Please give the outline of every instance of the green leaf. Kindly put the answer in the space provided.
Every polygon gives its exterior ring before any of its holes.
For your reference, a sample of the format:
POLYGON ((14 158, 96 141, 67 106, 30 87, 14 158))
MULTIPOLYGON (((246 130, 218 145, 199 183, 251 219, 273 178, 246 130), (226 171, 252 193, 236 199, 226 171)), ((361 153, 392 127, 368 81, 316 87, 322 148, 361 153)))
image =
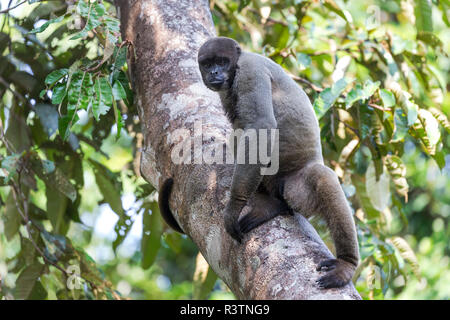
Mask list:
POLYGON ((44 270, 44 265, 36 261, 35 263, 25 268, 19 275, 16 281, 15 292, 14 297, 20 300, 29 299, 36 299, 46 297, 46 291, 44 295, 43 287, 38 285, 38 280, 44 270))
POLYGON ((124 125, 121 113, 117 106, 115 99, 113 102, 114 110, 114 112, 116 123, 117 128, 116 139, 120 138, 121 130, 122 129, 124 125))
POLYGON ((352 180, 352 184, 355 186, 357 195, 362 208, 365 213, 368 217, 370 219, 378 218, 379 217, 379 213, 373 206, 366 188, 366 182, 364 177, 356 174, 352 174, 351 178, 352 180))
POLYGON ((314 108, 317 118, 320 120, 331 107, 347 86, 348 82, 344 77, 335 83, 331 88, 327 88, 320 93, 318 98, 314 102, 314 108))
POLYGON ((308 55, 304 53, 296 53, 297 61, 299 64, 300 68, 305 69, 309 67, 311 65, 312 61, 311 57, 308 55))
POLYGON ((81 248, 77 246, 76 250, 76 254, 78 255, 80 263, 80 272, 81 270, 80 276, 84 279, 91 282, 97 286, 104 286, 103 280, 103 276, 98 269, 94 260, 81 248))
MULTIPOLYGON (((0 56, 1 56, 4 50, 8 45, 10 42, 10 38, 8 34, 1 32, 0 33, 0 56)), ((1 74, 1 70, 0 68, 0 72, 1 74)))
POLYGON ((115 47, 114 60, 110 76, 110 79, 109 77, 111 83, 116 80, 118 79, 120 72, 121 68, 125 65, 127 56, 128 47, 127 46, 123 46, 119 48, 115 47))
POLYGON ((422 41, 434 48, 441 48, 443 47, 443 43, 438 36, 433 33, 434 32, 420 31, 417 35, 417 39, 422 41))
POLYGON ((450 1, 446 0, 442 1, 439 1, 439 6, 443 14, 442 15, 443 20, 447 27, 450 27, 450 20, 447 14, 446 14, 450 8, 450 1))
POLYGON ((123 100, 128 107, 131 107, 133 104, 133 93, 131 89, 130 88, 130 84, 128 79, 124 71, 120 70, 118 73, 117 80, 118 81, 120 82, 126 93, 126 98, 123 100))
POLYGON ((122 190, 122 186, 118 179, 117 175, 112 173, 111 171, 101 164, 93 160, 89 160, 94 170, 96 182, 103 196, 105 201, 109 204, 111 208, 119 217, 123 217, 125 215, 125 211, 122 206, 121 197, 120 191, 122 190))
POLYGON ((63 140, 67 140, 69 138, 70 134, 70 130, 73 124, 77 122, 79 119, 78 115, 75 111, 74 109, 70 110, 69 110, 68 114, 60 118, 58 122, 58 128, 59 132, 63 139, 63 140))
POLYGON ((411 94, 408 92, 403 90, 398 83, 392 83, 389 88, 394 95, 397 103, 402 109, 407 118, 406 122, 407 126, 412 126, 416 122, 417 118, 418 111, 418 107, 411 99, 411 94))
POLYGON ((57 234, 65 234, 68 230, 70 221, 66 215, 66 210, 68 203, 68 198, 58 191, 61 191, 52 187, 47 184, 46 188, 47 206, 46 211, 53 228, 53 232, 57 234))
POLYGON ((8 176, 6 177, 5 182, 6 183, 12 178, 17 175, 17 170, 19 166, 19 161, 22 155, 18 154, 13 154, 9 156, 8 156, 3 159, 0 166, 8 172, 8 176))
POLYGON ((362 85, 358 83, 354 88, 350 90, 350 91, 347 95, 345 100, 346 108, 347 109, 348 109, 357 101, 362 99, 363 95, 362 85))
POLYGON ((335 13, 347 22, 349 22, 346 16, 343 11, 334 0, 325 0, 324 2, 324 6, 331 11, 335 13))
POLYGON ((404 259, 410 264, 415 275, 419 280, 421 279, 420 268, 417 258, 414 252, 407 242, 406 241, 406 240, 400 237, 393 237, 389 239, 386 240, 390 242, 394 245, 394 246, 399 252, 400 256, 404 259))
POLYGON ((31 142, 30 136, 29 127, 26 122, 26 119, 23 114, 23 109, 17 105, 16 105, 10 110, 9 114, 8 127, 6 131, 5 136, 9 144, 13 146, 16 153, 19 153, 29 149, 31 146, 32 140, 31 142))
POLYGON ((77 34, 69 39, 73 40, 85 37, 89 33, 87 32, 96 28, 102 24, 101 18, 105 13, 105 8, 102 3, 98 2, 90 2, 89 4, 84 1, 79 1, 78 4, 77 9, 80 15, 86 20, 84 28, 77 34))
POLYGON ((376 178, 375 166, 372 160, 366 172, 366 190, 373 207, 377 210, 381 212, 388 206, 389 200, 391 196, 389 189, 389 176, 384 172, 380 175, 378 181, 376 178))
POLYGON ((217 276, 204 258, 200 252, 198 252, 196 260, 196 265, 194 274, 193 279, 193 299, 198 300, 202 300, 206 299, 208 295, 212 290, 218 278, 217 276))
POLYGON ((92 98, 93 89, 92 88, 93 83, 91 74, 84 72, 77 71, 72 75, 71 80, 69 87, 68 94, 68 103, 67 107, 69 111, 74 110, 87 109, 89 103, 92 98))
POLYGON ((52 72, 45 78, 45 84, 52 86, 50 85, 52 85, 61 79, 65 76, 69 74, 69 70, 66 68, 62 68, 64 69, 59 69, 52 72))
POLYGON ((55 166, 51 165, 48 160, 43 163, 40 159, 32 159, 32 167, 37 176, 45 182, 47 188, 54 188, 54 191, 57 191, 68 198, 73 202, 77 197, 77 193, 75 188, 69 180, 63 169, 68 166, 66 171, 70 173, 73 159, 55 166))
POLYGON ((119 81, 115 81, 113 86, 112 88, 112 92, 115 100, 119 100, 126 99, 127 97, 125 90, 122 85, 119 81))
POLYGON ((143 233, 141 241, 141 245, 142 259, 141 265, 143 269, 147 269, 154 263, 157 254, 161 245, 161 238, 163 227, 159 211, 158 203, 153 202, 143 205, 144 209, 143 218, 143 233))
POLYGON ((37 281, 30 294, 28 298, 28 300, 44 300, 47 298, 48 294, 47 290, 44 287, 41 282, 42 281, 37 281))
MULTIPOLYGON (((105 16, 107 17, 104 17, 104 22, 107 30, 111 33, 115 34, 120 33, 120 22, 117 18, 109 16, 105 16)), ((117 41, 110 41, 115 43, 117 41)))
POLYGON ((446 155, 443 150, 438 150, 440 151, 436 151, 434 155, 432 155, 433 158, 436 162, 441 170, 444 169, 444 168, 446 164, 445 157, 446 155))
POLYGON ((66 83, 59 83, 53 88, 52 93, 52 104, 59 105, 63 101, 65 97, 67 92, 66 83))
POLYGON ((429 111, 437 120, 445 129, 449 134, 450 132, 450 122, 445 114, 443 113, 439 110, 435 108, 430 108, 429 111))
POLYGON ((408 192, 409 188, 408 183, 406 179, 406 168, 402 160, 397 156, 393 155, 389 155, 384 158, 384 163, 394 183, 397 193, 404 197, 406 202, 408 201, 408 192))
POLYGON ((4 229, 4 233, 8 241, 11 241, 14 236, 18 233, 21 223, 22 219, 17 207, 15 200, 11 191, 9 194, 4 207, 5 212, 3 217, 4 229))
POLYGON ((435 155, 437 143, 439 142, 441 136, 438 122, 434 116, 428 111, 424 109, 419 110, 418 118, 414 126, 415 136, 420 139, 423 143, 427 151, 431 155, 435 155))
POLYGON ((124 214, 119 219, 114 228, 114 230, 116 234, 116 238, 113 242, 112 246, 114 251, 116 251, 117 247, 121 244, 128 234, 133 224, 131 219, 128 215, 124 214))
POLYGON ((367 80, 364 84, 364 86, 357 84, 348 94, 345 101, 346 105, 346 109, 349 109, 355 102, 360 100, 364 101, 370 98, 375 92, 378 88, 380 84, 380 82, 379 81, 373 82, 371 80, 367 80))
POLYGON ((39 27, 34 29, 29 32, 31 33, 40 33, 46 30, 49 25, 55 23, 61 22, 64 19, 65 15, 49 20, 39 27))
POLYGON ((107 78, 103 77, 96 79, 94 87, 95 93, 96 95, 93 101, 92 106, 92 110, 94 117, 98 122, 100 115, 103 115, 107 113, 111 107, 112 103, 114 99, 112 90, 107 78))
POLYGON ((380 89, 380 96, 383 102, 383 106, 386 108, 389 108, 395 105, 396 102, 395 97, 393 93, 385 89, 380 89))
POLYGON ((182 238, 180 234, 175 232, 168 232, 170 233, 165 233, 163 237, 164 240, 167 244, 176 254, 181 252, 182 248, 182 238))
POLYGON ((394 112, 394 131, 393 136, 391 140, 391 142, 396 142, 403 141, 409 129, 407 117, 401 108, 396 108, 394 112))
POLYGON ((415 5, 414 9, 416 20, 416 27, 418 31, 432 32, 433 30, 432 17, 432 5, 431 0, 415 0, 415 5))

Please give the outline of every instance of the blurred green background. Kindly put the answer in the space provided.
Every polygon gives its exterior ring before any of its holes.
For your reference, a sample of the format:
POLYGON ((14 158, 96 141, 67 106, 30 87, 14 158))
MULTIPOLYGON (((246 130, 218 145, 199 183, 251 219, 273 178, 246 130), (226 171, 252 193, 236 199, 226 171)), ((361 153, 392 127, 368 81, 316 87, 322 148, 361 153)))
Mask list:
MULTIPOLYGON (((156 191, 139 176, 139 149, 142 144, 142 134, 127 73, 126 61, 127 45, 121 38, 115 8, 107 1, 1 1, 0 13, 0 161, 0 299, 234 299, 233 295, 208 267, 191 240, 168 229, 161 221, 156 203, 156 191)), ((209 1, 217 34, 234 38, 247 50, 267 55, 290 72, 310 97, 320 122, 324 157, 338 175, 355 214, 361 251, 362 262, 354 281, 363 299, 448 299, 450 295, 449 243, 450 187, 450 125, 448 119, 450 113, 449 74, 450 31, 449 24, 450 1, 302 1, 302 0, 209 1)), ((322 222, 313 220, 315 226, 332 250, 331 244, 322 222)))

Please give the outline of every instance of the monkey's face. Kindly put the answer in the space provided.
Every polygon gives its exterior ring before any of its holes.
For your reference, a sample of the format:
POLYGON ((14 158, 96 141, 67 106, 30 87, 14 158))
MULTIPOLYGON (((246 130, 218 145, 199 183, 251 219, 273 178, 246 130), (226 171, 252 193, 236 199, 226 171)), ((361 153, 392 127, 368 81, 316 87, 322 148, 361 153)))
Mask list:
POLYGON ((205 42, 199 50, 198 57, 199 67, 205 84, 210 90, 217 91, 228 90, 232 85, 235 73, 236 67, 241 51, 239 44, 232 39, 223 37, 215 37, 217 38, 212 38, 205 42))
POLYGON ((204 59, 199 61, 200 70, 202 75, 203 80, 206 86, 213 91, 228 90, 232 82, 230 75, 230 59, 226 57, 222 56, 215 56, 210 58, 204 59))

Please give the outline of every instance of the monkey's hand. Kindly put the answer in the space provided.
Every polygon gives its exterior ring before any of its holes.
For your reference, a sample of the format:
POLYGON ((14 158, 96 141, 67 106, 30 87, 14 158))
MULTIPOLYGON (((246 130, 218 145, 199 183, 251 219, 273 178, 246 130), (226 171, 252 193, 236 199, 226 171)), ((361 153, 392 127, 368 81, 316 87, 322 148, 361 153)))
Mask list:
POLYGON ((230 205, 227 205, 225 212, 224 220, 225 224, 225 228, 232 238, 241 243, 243 236, 243 234, 240 228, 240 226, 238 222, 239 212, 235 212, 230 205))
POLYGON ((317 282, 320 287, 325 289, 341 287, 345 285, 350 282, 354 274, 356 267, 355 265, 342 259, 330 259, 321 261, 317 267, 317 271, 326 271, 327 274, 318 279, 317 282))

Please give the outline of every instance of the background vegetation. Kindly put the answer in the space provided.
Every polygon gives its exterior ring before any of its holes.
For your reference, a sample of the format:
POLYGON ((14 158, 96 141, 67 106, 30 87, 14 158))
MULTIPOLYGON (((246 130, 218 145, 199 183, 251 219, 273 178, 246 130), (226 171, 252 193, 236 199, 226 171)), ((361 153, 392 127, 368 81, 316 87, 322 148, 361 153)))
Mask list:
MULTIPOLYGON (((0 299, 131 299, 234 298, 223 283, 213 275, 191 240, 167 229, 161 222, 155 200, 155 190, 139 176, 139 149, 142 137, 127 73, 126 56, 129 44, 121 39, 114 6, 106 1, 24 1, 1 0, 0 13, 0 299)), ((248 50, 264 54, 287 69, 310 96, 320 122, 324 157, 339 176, 355 214, 363 261, 353 281, 364 299, 448 299, 450 295, 449 245, 450 185, 450 125, 447 116, 450 112, 449 75, 450 30, 449 25, 450 1, 408 0, 383 1, 251 0, 211 1, 210 5, 218 34, 235 38, 248 50)), ((313 221, 323 237, 329 239, 320 221, 313 221)))

